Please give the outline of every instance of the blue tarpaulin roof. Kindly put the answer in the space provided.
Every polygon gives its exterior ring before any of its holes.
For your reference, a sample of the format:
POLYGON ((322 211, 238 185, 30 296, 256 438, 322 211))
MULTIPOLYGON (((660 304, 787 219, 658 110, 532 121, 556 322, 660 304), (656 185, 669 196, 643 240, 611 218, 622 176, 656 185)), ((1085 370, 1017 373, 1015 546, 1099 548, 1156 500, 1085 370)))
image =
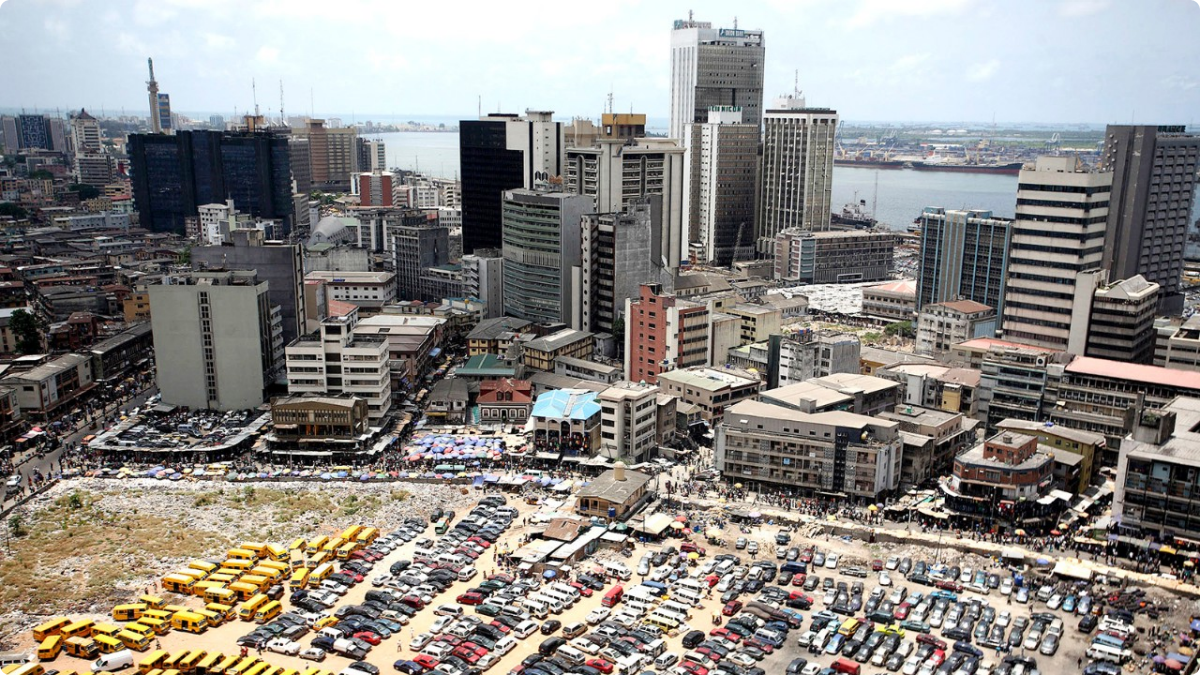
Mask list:
POLYGON ((600 413, 601 408, 595 401, 597 393, 592 391, 564 389, 544 393, 538 397, 532 412, 532 416, 561 419, 586 420, 600 413))

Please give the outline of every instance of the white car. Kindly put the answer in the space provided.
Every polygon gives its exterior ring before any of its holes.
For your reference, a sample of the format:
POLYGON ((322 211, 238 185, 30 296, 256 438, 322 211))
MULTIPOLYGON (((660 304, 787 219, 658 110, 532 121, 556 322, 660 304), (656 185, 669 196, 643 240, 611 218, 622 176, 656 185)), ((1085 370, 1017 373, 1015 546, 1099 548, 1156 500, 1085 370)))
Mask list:
POLYGON ((1001 595, 1005 596, 1009 596, 1013 591, 1014 586, 1012 578, 1006 578, 1001 581, 999 588, 1001 595))
POLYGON ((434 635, 430 633, 420 633, 413 637, 408 647, 413 651, 419 651, 427 645, 434 639, 434 635))
POLYGON ((457 577, 460 582, 465 582, 469 581, 478 574, 478 570, 474 567, 469 566, 459 570, 457 577))
POLYGON ((374 577, 371 582, 373 586, 377 587, 381 587, 385 585, 392 580, 392 575, 388 573, 384 573, 374 577))
POLYGON ((318 662, 323 661, 326 656, 325 650, 315 647, 311 647, 303 650, 298 655, 300 659, 318 662))
POLYGON ((827 555, 825 563, 825 567, 829 569, 837 569, 839 560, 839 555, 835 553, 831 553, 827 555))
POLYGON ((879 573, 879 585, 885 587, 892 585, 892 580, 888 571, 884 570, 879 573))
POLYGON ((604 621, 611 614, 611 610, 606 607, 598 607, 588 613, 585 618, 586 622, 590 625, 595 625, 604 621))
POLYGON ((493 652, 501 656, 505 655, 511 651, 517 646, 517 640, 510 636, 506 636, 497 641, 493 650, 493 652))
POLYGON ((497 662, 500 660, 501 656, 500 654, 493 652, 482 655, 474 665, 474 667, 482 671, 486 671, 497 662))
POLYGON ((896 556, 891 556, 886 559, 885 564, 885 570, 897 570, 899 563, 899 558, 896 556))
POLYGON ((820 663, 813 662, 806 665, 801 671, 801 675, 816 675, 823 669, 820 663))
POLYGON ((292 656, 297 655, 300 651, 300 646, 298 642, 282 638, 276 638, 269 641, 266 645, 267 650, 273 652, 292 656))
POLYGON ((421 652, 426 654, 440 661, 447 656, 453 651, 454 647, 450 644, 446 642, 433 642, 426 646, 421 652))
POLYGON ((735 652, 726 657, 728 661, 742 667, 747 668, 754 667, 756 663, 755 659, 747 654, 740 652, 735 652))
POLYGON ((429 629, 431 633, 439 634, 445 631, 455 619, 455 617, 449 616, 439 616, 431 625, 429 629))
POLYGON ((461 607, 457 605, 443 604, 437 607, 434 612, 435 616, 450 617, 457 617, 461 616, 463 612, 461 607))
POLYGON ((649 574, 650 568, 650 554, 644 554, 638 563, 636 573, 641 576, 645 576, 649 574))
POLYGON ((538 630, 539 627, 537 623, 531 620, 527 620, 522 622, 512 629, 512 633, 523 640, 538 630))

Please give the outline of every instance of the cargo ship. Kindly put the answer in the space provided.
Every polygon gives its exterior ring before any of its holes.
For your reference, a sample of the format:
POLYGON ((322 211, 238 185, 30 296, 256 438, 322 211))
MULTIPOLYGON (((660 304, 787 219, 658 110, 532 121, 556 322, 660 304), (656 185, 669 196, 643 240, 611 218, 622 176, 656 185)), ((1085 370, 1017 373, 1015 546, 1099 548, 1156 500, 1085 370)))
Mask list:
POLYGON ((845 166, 857 168, 876 169, 902 169, 907 162, 903 160, 835 158, 833 163, 837 166, 845 166))
POLYGON ((1019 161, 1015 162, 974 163, 968 162, 922 161, 911 163, 911 168, 920 171, 932 171, 955 172, 994 174, 1009 175, 1018 175, 1024 163, 1019 161))

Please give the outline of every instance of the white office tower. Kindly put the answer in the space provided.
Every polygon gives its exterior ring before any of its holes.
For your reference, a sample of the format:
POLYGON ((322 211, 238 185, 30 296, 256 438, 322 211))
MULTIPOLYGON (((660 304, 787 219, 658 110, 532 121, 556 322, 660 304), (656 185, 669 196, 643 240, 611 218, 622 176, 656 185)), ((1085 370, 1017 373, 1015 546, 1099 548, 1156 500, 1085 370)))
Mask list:
POLYGON ((736 260, 752 259, 754 252, 754 216, 759 130, 757 126, 743 123, 743 110, 734 106, 711 107, 706 122, 686 125, 685 130, 685 145, 688 169, 684 194, 687 201, 684 210, 689 216, 688 236, 691 243, 699 242, 703 249, 704 261, 723 266, 730 266, 736 260))
POLYGON ((832 108, 807 108, 804 97, 798 96, 779 97, 765 114, 759 202, 757 216, 759 254, 769 257, 773 254, 774 240, 779 231, 795 228, 808 231, 829 230, 835 143, 839 115, 832 108))
POLYGON ((733 28, 713 29, 711 23, 694 21, 689 14, 688 20, 675 20, 671 36, 671 93, 669 138, 682 139, 686 125, 707 121, 709 108, 713 106, 738 106, 744 110, 744 122, 757 128, 762 120, 765 45, 763 31, 733 28))

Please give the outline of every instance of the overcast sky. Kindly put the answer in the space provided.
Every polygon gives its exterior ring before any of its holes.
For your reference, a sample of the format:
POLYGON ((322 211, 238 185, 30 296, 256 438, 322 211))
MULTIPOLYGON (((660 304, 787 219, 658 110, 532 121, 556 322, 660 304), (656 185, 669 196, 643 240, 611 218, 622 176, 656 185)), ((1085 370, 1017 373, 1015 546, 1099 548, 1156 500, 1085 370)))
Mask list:
POLYGON ((288 114, 309 114, 311 88, 316 116, 352 113, 357 120, 442 115, 474 118, 479 96, 484 110, 552 109, 562 118, 599 115, 611 87, 618 112, 632 109, 660 119, 668 115, 670 27, 673 19, 686 18, 689 7, 716 27, 738 27, 765 29, 767 99, 792 89, 795 71, 811 105, 834 107, 848 120, 939 121, 1200 123, 1200 0, 767 0, 748 2, 602 0, 598 2, 548 2, 363 0, 0 0, 0 107, 79 108, 145 114, 146 57, 154 57, 160 89, 171 95, 173 109, 182 112, 241 112, 252 106, 251 78, 257 78, 259 106, 278 115, 281 78, 288 114))

